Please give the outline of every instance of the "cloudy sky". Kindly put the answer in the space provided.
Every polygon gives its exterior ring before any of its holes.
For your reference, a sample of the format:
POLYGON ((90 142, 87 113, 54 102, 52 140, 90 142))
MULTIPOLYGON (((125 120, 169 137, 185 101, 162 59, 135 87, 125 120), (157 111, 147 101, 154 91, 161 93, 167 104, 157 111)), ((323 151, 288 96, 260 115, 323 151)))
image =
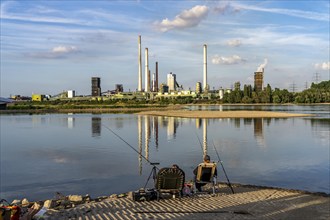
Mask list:
POLYGON ((177 81, 186 89, 194 89, 196 82, 203 80, 203 43, 208 45, 208 83, 211 88, 230 88, 237 80, 243 84, 253 84, 253 74, 260 66, 265 68, 264 81, 274 88, 289 89, 294 85, 296 89, 301 90, 315 80, 329 80, 329 16, 330 8, 328 0, 235 1, 153 1, 149 0, 129 1, 54 1, 1 1, 1 96, 20 95, 30 96, 34 93, 55 95, 66 90, 75 90, 78 95, 91 95, 91 76, 101 77, 102 91, 113 90, 116 84, 123 84, 125 91, 135 91, 138 86, 138 35, 142 35, 142 58, 144 74, 144 48, 149 47, 149 65, 151 73, 155 72, 155 61, 159 63, 159 82, 166 82, 166 75, 171 72, 177 75, 177 81))

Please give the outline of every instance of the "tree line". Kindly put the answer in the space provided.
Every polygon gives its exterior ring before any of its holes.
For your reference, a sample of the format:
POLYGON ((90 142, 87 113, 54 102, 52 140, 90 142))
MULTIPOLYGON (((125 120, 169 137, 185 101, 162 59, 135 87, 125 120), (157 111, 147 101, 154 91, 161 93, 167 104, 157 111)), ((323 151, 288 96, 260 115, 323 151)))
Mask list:
POLYGON ((307 103, 330 103, 330 80, 328 81, 323 81, 317 84, 312 83, 310 88, 305 90, 301 92, 290 92, 286 89, 275 88, 274 91, 268 83, 267 86, 264 90, 260 91, 256 91, 251 85, 244 85, 243 91, 238 88, 229 93, 224 94, 223 100, 222 98, 223 103, 242 103, 246 104, 261 103, 272 103, 276 104, 293 103, 301 103, 299 104, 307 103))

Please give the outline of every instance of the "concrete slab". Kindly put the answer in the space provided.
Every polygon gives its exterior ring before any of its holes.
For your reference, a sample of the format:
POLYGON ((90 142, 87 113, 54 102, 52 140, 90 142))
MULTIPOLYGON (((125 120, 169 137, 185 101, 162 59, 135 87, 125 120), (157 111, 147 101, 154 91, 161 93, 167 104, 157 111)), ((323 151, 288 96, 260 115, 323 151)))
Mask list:
POLYGON ((220 184, 215 195, 207 194, 199 194, 187 197, 172 199, 162 199, 158 201, 135 202, 127 197, 121 198, 108 198, 102 201, 86 203, 70 209, 62 210, 48 210, 49 219, 135 219, 173 219, 192 220, 197 219, 201 220, 212 219, 275 219, 294 220, 315 219, 326 220, 330 219, 330 199, 329 195, 314 194, 298 191, 287 190, 268 188, 262 188, 247 186, 234 185, 235 194, 232 194, 229 188, 226 185, 220 184))

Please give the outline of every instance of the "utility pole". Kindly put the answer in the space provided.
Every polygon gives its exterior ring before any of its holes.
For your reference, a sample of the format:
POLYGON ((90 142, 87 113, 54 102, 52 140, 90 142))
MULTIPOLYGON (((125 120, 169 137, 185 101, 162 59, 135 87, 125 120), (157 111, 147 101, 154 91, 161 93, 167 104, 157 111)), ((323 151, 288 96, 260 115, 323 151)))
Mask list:
POLYGON ((294 93, 296 90, 296 84, 293 82, 290 86, 291 91, 294 93))
POLYGON ((308 82, 306 80, 305 84, 305 88, 307 91, 308 87, 308 82))
POLYGON ((319 82, 320 78, 320 74, 316 72, 313 77, 313 81, 317 83, 319 82))

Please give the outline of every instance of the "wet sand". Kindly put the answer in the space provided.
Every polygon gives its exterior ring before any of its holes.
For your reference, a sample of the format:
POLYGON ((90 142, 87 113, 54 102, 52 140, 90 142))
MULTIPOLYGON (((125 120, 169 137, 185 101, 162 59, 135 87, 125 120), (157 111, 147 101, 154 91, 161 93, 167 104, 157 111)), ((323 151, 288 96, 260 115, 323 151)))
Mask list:
POLYGON ((279 118, 300 117, 306 117, 313 116, 312 114, 308 114, 286 113, 282 112, 264 111, 199 111, 177 110, 169 110, 167 111, 145 111, 137 113, 135 114, 145 115, 164 116, 171 117, 194 118, 279 118))

